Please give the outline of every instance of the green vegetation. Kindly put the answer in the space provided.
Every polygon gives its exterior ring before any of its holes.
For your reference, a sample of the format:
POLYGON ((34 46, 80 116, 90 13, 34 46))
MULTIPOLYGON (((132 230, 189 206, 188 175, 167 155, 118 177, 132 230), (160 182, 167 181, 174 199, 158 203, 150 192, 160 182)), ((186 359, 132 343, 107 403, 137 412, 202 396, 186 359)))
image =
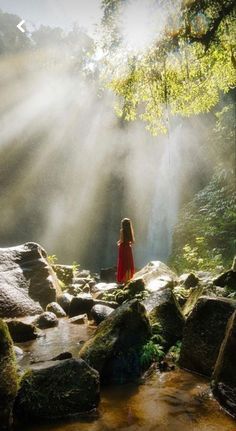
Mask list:
POLYGON ((147 369, 153 362, 158 362, 163 358, 165 354, 163 350, 163 348, 160 344, 156 344, 151 340, 143 346, 141 353, 141 365, 143 369, 147 369))
POLYGON ((168 356, 173 362, 177 364, 179 359, 182 342, 181 341, 177 341, 176 344, 171 347, 168 352, 168 356))

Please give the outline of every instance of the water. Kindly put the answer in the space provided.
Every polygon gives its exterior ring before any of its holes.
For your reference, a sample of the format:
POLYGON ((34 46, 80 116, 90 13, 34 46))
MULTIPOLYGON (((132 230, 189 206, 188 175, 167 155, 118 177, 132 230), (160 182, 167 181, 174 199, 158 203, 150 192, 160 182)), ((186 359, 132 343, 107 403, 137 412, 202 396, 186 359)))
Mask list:
MULTIPOLYGON (((101 402, 97 414, 93 417, 82 418, 78 420, 45 424, 24 425, 24 431, 108 431, 112 430, 129 431, 236 431, 236 422, 222 411, 217 402, 212 398, 207 380, 202 377, 178 369, 164 374, 154 370, 142 383, 108 387, 102 388, 101 395, 101 402)), ((94 328, 87 325, 76 325, 68 323, 68 319, 61 319, 58 328, 51 328, 44 331, 45 336, 32 342, 19 344, 27 353, 21 363, 24 368, 28 366, 30 361, 36 361, 49 359, 63 351, 71 351, 75 357, 79 350, 82 340, 85 340, 92 335, 94 328)), ((22 426, 15 430, 22 431, 22 426)))

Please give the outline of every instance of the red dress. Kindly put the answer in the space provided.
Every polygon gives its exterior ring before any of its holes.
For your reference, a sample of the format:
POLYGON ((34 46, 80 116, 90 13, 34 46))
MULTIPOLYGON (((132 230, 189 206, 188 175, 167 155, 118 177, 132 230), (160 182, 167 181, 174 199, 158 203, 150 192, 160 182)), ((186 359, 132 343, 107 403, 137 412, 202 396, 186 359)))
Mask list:
POLYGON ((125 283, 131 279, 133 277, 134 273, 134 262, 133 258, 131 242, 121 242, 118 246, 118 258, 117 275, 117 279, 118 283, 125 283))

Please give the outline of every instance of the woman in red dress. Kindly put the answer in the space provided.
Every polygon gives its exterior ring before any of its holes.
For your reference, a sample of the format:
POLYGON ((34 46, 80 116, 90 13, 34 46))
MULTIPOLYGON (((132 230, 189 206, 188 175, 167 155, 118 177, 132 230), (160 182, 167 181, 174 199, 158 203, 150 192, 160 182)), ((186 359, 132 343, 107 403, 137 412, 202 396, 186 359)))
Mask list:
POLYGON ((133 277, 134 273, 134 263, 132 251, 132 245, 135 241, 134 234, 131 221, 127 218, 125 218, 121 221, 120 238, 117 244, 118 244, 118 255, 117 278, 117 283, 125 283, 129 281, 133 277))

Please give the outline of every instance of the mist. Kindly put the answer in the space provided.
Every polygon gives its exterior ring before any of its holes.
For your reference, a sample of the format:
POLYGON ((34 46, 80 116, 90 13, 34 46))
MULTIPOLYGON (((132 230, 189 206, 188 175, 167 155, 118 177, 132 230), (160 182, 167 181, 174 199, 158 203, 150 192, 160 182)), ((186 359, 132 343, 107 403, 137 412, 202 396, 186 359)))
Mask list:
POLYGON ((139 268, 151 260, 167 261, 171 251, 173 229, 178 217, 179 209, 186 197, 200 187, 199 178, 210 175, 215 158, 205 153, 204 143, 209 129, 208 118, 194 117, 190 120, 172 118, 167 136, 153 137, 141 122, 124 123, 116 117, 114 110, 114 95, 107 89, 101 88, 99 77, 99 64, 96 60, 96 54, 88 58, 82 67, 73 51, 62 45, 52 45, 0 57, 0 114, 0 197, 1 215, 0 238, 1 246, 9 246, 29 241, 39 242, 50 254, 55 254, 60 262, 69 263, 76 261, 84 267, 96 270, 103 267, 116 265, 117 247, 121 219, 128 216, 133 222, 136 240, 134 251, 136 267, 139 268))

